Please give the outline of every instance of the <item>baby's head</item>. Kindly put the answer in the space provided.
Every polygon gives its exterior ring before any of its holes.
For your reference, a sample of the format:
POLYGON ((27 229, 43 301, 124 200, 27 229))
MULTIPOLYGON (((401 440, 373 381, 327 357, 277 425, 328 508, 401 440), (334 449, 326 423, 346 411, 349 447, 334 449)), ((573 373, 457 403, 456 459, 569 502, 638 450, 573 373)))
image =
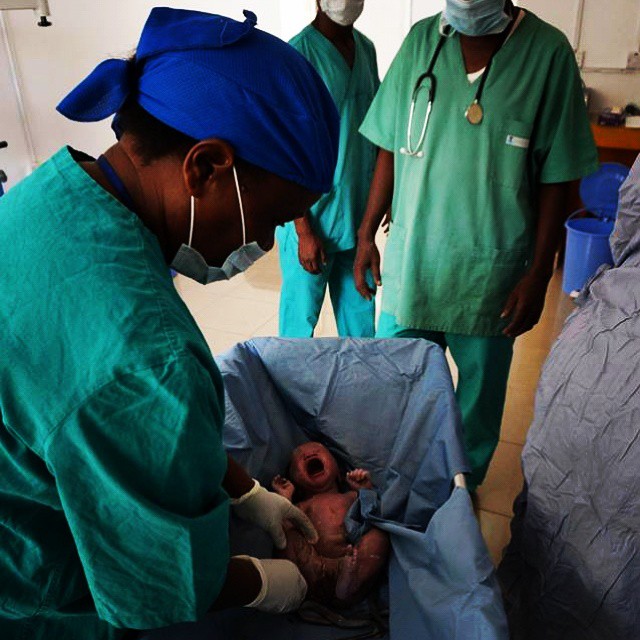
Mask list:
POLYGON ((296 448, 292 455, 289 473, 291 479, 296 487, 307 493, 314 494, 337 490, 340 476, 340 471, 336 460, 326 447, 316 442, 310 442, 296 448))

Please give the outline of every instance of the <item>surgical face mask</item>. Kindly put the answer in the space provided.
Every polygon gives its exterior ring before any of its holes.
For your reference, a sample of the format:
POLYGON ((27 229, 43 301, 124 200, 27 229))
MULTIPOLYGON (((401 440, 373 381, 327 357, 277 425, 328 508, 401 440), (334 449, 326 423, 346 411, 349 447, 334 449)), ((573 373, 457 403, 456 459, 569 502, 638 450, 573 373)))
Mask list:
POLYGON ((349 26, 353 25, 363 12, 364 4, 364 0, 320 0, 320 9, 334 22, 342 26, 349 26))
POLYGON ((502 33, 512 19, 505 11, 505 0, 446 0, 446 5, 443 15, 443 21, 456 31, 465 35, 475 37, 502 33))
POLYGON ((243 203, 236 169, 234 165, 233 170, 241 217, 242 225, 243 242, 242 246, 231 253, 220 267, 209 266, 203 256, 197 251, 191 247, 195 221, 195 198, 191 195, 191 213, 189 239, 188 245, 183 244, 170 265, 175 271, 202 284, 207 284, 218 281, 227 280, 240 273, 244 272, 267 253, 255 242, 246 244, 246 229, 243 203))

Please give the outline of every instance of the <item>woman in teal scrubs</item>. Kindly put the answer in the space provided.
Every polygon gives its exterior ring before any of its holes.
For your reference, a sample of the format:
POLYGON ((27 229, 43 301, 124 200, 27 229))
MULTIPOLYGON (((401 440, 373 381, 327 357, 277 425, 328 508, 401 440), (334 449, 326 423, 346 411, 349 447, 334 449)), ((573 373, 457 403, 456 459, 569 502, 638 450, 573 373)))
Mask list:
POLYGON ((61 103, 59 111, 77 121, 97 121, 118 113, 114 125, 120 140, 97 160, 67 147, 61 150, 0 200, 2 367, 0 371, 0 637, 4 640, 92 640, 124 637, 128 632, 196 620, 212 609, 243 605, 274 613, 294 610, 305 597, 306 583, 293 563, 229 555, 229 511, 269 532, 279 548, 285 545, 283 526, 288 519, 313 541, 316 535, 307 518, 287 500, 265 490, 227 456, 222 445, 224 398, 222 379, 201 332, 173 287, 168 265, 203 283, 227 278, 244 269, 274 244, 274 228, 303 214, 332 182, 340 123, 330 95, 307 61, 285 43, 255 28, 255 16, 247 12, 243 23, 210 14, 169 9, 152 10, 133 60, 106 60, 61 103))
POLYGON ((357 230, 364 214, 377 152, 377 148, 358 131, 379 86, 376 52, 373 43, 352 26, 364 7, 364 0, 349 0, 337 3, 326 0, 318 0, 318 12, 315 20, 291 40, 290 44, 309 60, 325 82, 340 112, 341 124, 338 162, 331 191, 320 199, 304 217, 286 225, 277 234, 283 283, 280 302, 280 336, 304 338, 313 336, 328 286, 339 335, 345 337, 374 337, 375 301, 362 298, 355 289, 353 275, 357 230))
POLYGON ((355 274, 358 289, 367 299, 374 293, 365 280, 369 268, 384 291, 378 337, 424 337, 449 348, 460 372, 457 394, 463 417, 466 448, 473 470, 468 483, 472 490, 482 483, 498 442, 514 339, 535 326, 541 314, 566 211, 568 183, 597 169, 597 155, 589 125, 575 56, 564 35, 531 13, 514 7, 510 0, 447 0, 444 13, 415 24, 393 63, 360 131, 381 149, 365 217, 360 229, 355 274), (393 215, 381 281, 379 255, 374 241, 375 233, 391 202, 393 215))

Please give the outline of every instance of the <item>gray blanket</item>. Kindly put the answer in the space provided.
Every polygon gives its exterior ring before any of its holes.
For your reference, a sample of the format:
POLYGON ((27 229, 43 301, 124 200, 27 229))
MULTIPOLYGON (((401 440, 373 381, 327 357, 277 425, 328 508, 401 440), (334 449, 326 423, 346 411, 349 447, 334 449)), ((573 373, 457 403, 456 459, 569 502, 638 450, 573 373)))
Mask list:
POLYGON ((516 502, 511 542, 499 571, 507 601, 514 638, 578 640, 637 640, 640 635, 640 157, 620 192, 619 216, 611 243, 615 268, 602 268, 586 287, 578 301, 579 308, 568 320, 545 365, 537 392, 535 417, 522 456, 526 488, 516 502))

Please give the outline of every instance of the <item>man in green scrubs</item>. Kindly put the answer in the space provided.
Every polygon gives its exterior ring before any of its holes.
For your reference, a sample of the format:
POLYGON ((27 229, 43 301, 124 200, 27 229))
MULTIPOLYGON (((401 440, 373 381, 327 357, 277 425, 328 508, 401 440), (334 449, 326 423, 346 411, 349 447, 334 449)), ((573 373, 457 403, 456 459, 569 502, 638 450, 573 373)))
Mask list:
POLYGON ((358 290, 367 298, 373 294, 364 277, 370 268, 377 283, 385 286, 378 337, 424 337, 449 348, 460 372, 457 395, 463 418, 466 448, 473 470, 468 483, 472 490, 481 484, 498 441, 514 339, 534 326, 541 314, 566 211, 567 184, 597 169, 597 157, 583 98, 580 76, 571 47, 562 33, 533 15, 502 0, 448 0, 444 13, 417 23, 406 38, 362 126, 361 132, 381 148, 365 218, 360 228, 355 273, 358 290), (374 235, 391 201, 393 214, 382 279, 374 235), (419 77, 427 71, 431 60, 434 82, 424 79, 417 94, 413 91, 419 77), (435 88, 424 140, 420 139, 428 109, 429 86, 435 88), (416 99, 412 129, 408 135, 412 96, 416 99))
POLYGON ((353 27, 363 8, 364 0, 347 0, 343 1, 319 0, 316 20, 290 41, 291 45, 309 60, 325 82, 340 112, 341 122, 339 156, 332 191, 320 199, 304 217, 286 225, 277 232, 283 283, 280 304, 280 335, 284 337, 313 337, 328 285, 340 337, 374 337, 374 301, 362 298, 355 289, 353 275, 357 230, 364 214, 377 152, 376 147, 358 132, 379 85, 375 48, 371 41, 353 27))
POLYGON ((117 113, 118 142, 97 159, 64 147, 0 200, 0 311, 2 366, 0 370, 0 639, 5 640, 97 640, 130 637, 133 632, 201 619, 210 610, 243 605, 274 613, 293 611, 305 598, 306 584, 295 564, 285 561, 230 556, 229 511, 267 531, 281 549, 286 543, 283 526, 290 520, 312 543, 317 537, 308 519, 287 500, 263 489, 223 449, 224 384, 205 340, 174 287, 168 264, 202 284, 232 276, 274 245, 274 228, 303 214, 333 182, 340 120, 330 95, 307 61, 282 41, 255 28, 257 18, 248 11, 244 22, 199 12, 160 8, 151 11, 133 61, 107 60, 97 67, 58 107, 67 118, 96 122, 117 113), (247 102, 246 96, 260 81, 264 89, 247 102))

